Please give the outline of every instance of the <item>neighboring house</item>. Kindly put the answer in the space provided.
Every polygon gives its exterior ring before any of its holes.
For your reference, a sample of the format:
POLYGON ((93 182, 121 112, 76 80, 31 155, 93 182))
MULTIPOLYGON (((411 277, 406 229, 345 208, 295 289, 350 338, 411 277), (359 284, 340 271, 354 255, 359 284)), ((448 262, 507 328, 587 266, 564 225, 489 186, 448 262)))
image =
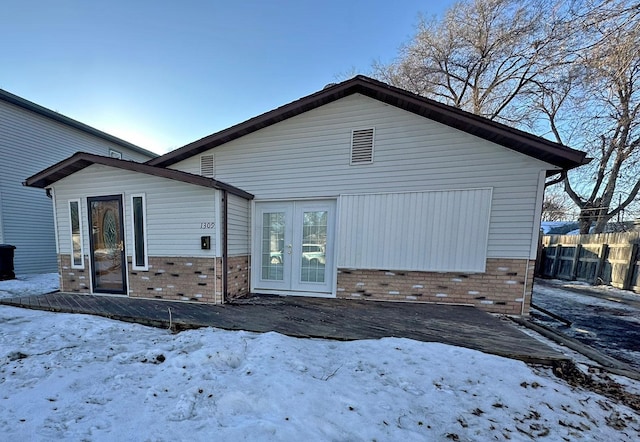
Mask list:
POLYGON ((0 244, 8 244, 16 246, 14 262, 16 274, 57 272, 56 249, 53 215, 51 202, 43 192, 22 186, 24 178, 80 150, 97 154, 137 161, 145 161, 158 155, 64 116, 0 89, 0 244))
MULTIPOLYGON (((544 235, 580 235, 579 223, 576 221, 556 221, 552 222, 541 222, 541 230, 544 235)), ((616 221, 608 222, 604 227, 603 233, 616 233, 640 231, 640 222, 636 220, 637 221, 616 221)), ((590 234, 595 227, 595 223, 592 223, 590 230, 590 234)))
POLYGON ((576 221, 542 221, 541 224, 541 230, 544 235, 555 235, 559 234, 562 235, 574 231, 579 228, 579 223, 576 221))
POLYGON ((252 293, 466 304, 494 312, 525 315, 529 309, 546 175, 585 164, 584 153, 415 95, 360 75, 141 164, 79 153, 27 179, 26 185, 54 190, 63 291, 118 294, 139 297, 216 302, 252 293))

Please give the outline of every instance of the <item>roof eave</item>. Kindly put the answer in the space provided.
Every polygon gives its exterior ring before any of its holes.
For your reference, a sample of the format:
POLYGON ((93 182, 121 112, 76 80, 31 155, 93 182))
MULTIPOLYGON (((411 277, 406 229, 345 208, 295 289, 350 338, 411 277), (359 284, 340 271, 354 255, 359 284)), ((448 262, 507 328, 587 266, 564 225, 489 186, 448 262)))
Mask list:
POLYGON ((164 155, 150 160, 145 163, 162 167, 166 167, 215 147, 256 131, 326 104, 356 92, 350 90, 356 86, 342 87, 338 85, 329 87, 310 95, 272 110, 188 144, 164 155))
POLYGON ((149 157, 155 158, 159 155, 155 153, 114 136, 101 131, 78 121, 60 114, 42 106, 10 93, 0 88, 0 100, 4 101, 24 109, 35 113, 88 134, 149 157))
POLYGON ((355 93, 359 93, 413 113, 434 120, 556 166, 567 170, 585 164, 585 153, 567 147, 519 130, 417 95, 364 76, 357 76, 352 79, 326 88, 322 90, 201 139, 147 162, 147 164, 166 167, 220 145, 307 111, 355 93))
POLYGON ((249 200, 254 198, 254 195, 241 189, 214 179, 192 174, 185 172, 153 166, 141 163, 96 155, 83 152, 79 152, 26 179, 22 184, 29 187, 44 188, 48 187, 56 182, 93 164, 98 164, 178 181, 200 186, 228 191, 230 193, 249 200))

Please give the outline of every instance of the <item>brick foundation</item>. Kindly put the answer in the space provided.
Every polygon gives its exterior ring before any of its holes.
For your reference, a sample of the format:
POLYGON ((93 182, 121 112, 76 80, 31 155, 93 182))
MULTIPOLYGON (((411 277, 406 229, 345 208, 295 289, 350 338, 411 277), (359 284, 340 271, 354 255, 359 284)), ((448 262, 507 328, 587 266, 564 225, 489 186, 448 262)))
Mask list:
POLYGON ((249 257, 245 255, 246 256, 227 257, 227 299, 236 299, 244 297, 249 294, 249 257))
POLYGON ((84 269, 79 269, 71 268, 71 255, 58 255, 58 266, 60 278, 60 290, 64 292, 83 293, 90 293, 91 282, 89 274, 89 265, 88 258, 84 257, 85 263, 84 269))
MULTIPOLYGON (((215 303, 223 303, 222 284, 222 258, 217 258, 153 257, 149 257, 149 270, 145 271, 137 270, 131 270, 131 257, 128 257, 128 295, 132 297, 215 303)), ((70 255, 58 255, 58 262, 61 292, 91 293, 91 284, 88 257, 85 257, 85 269, 71 269, 71 259, 70 255)), ((227 269, 228 299, 234 299, 249 295, 249 257, 245 256, 229 257, 227 263, 227 269)))
MULTIPOLYGON (((129 270, 129 296, 172 300, 193 301, 213 303, 222 303, 218 288, 219 274, 215 269, 216 258, 174 257, 149 257, 149 271, 129 270)), ((131 257, 128 257, 129 269, 131 269, 131 257)))
MULTIPOLYGON (((511 259, 487 259, 486 273, 451 273, 372 270, 338 269, 337 297, 341 298, 462 304, 473 305, 488 312, 521 315, 524 295, 524 314, 529 315, 533 279, 534 261, 511 259), (527 262, 529 267, 527 276, 527 262)), ((222 284, 222 258, 199 258, 149 257, 149 271, 129 271, 129 296, 136 297, 216 303, 223 303, 222 284)), ((235 299, 249 295, 250 257, 246 256, 229 257, 227 261, 227 299, 235 299)), ((58 262, 61 279, 61 291, 71 292, 90 293, 89 262, 85 256, 85 269, 71 269, 70 255, 58 255, 58 262)))
POLYGON ((430 272, 338 269, 337 297, 342 298, 463 304, 473 305, 488 312, 521 315, 524 295, 524 314, 528 316, 531 299, 534 265, 534 260, 504 259, 487 259, 486 273, 446 273, 430 272), (529 263, 529 270, 527 276, 527 263, 529 263))

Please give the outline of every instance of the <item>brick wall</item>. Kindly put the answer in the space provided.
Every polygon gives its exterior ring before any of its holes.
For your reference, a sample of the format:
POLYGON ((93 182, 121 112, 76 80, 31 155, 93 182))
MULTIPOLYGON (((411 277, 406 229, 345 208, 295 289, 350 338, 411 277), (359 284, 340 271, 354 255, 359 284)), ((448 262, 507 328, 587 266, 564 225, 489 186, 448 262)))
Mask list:
MULTIPOLYGON (((533 280, 534 261, 511 259, 488 259, 486 273, 452 273, 342 269, 338 269, 337 297, 344 298, 464 304, 469 304, 490 312, 521 315, 524 295, 524 314, 529 313, 533 280), (527 276, 527 262, 529 267, 527 276)), ((222 258, 167 258, 149 257, 149 271, 129 271, 129 296, 136 297, 218 303, 222 303, 222 258)), ((227 267, 228 298, 233 299, 249 295, 250 258, 246 255, 228 258, 227 267)), ((58 260, 61 278, 61 291, 90 293, 89 263, 85 257, 85 269, 71 269, 69 255, 59 255, 58 260)))
MULTIPOLYGON (((217 303, 222 301, 217 289, 218 281, 215 265, 216 258, 172 257, 149 257, 149 271, 129 270, 129 296, 149 298, 217 303)), ((128 257, 129 266, 131 270, 131 257, 128 257)))
MULTIPOLYGON (((223 303, 222 288, 222 275, 223 270, 221 258, 149 257, 149 271, 130 270, 128 276, 129 296, 134 297, 216 303, 223 303)), ((85 257, 85 269, 72 269, 70 265, 72 258, 68 255, 58 255, 58 263, 60 275, 61 291, 72 292, 90 293, 89 259, 85 257)), ((227 264, 228 299, 233 299, 249 295, 249 257, 245 256, 229 257, 227 264)), ((131 269, 131 257, 128 257, 128 268, 131 269)))
POLYGON ((227 299, 236 299, 249 295, 249 256, 243 256, 228 257, 227 261, 227 299))
POLYGON ((400 301, 468 304, 490 312, 520 315, 522 311, 523 295, 526 293, 524 314, 529 314, 534 267, 535 261, 512 259, 487 259, 486 273, 446 273, 430 272, 338 269, 337 296, 341 298, 371 299, 400 301), (527 276, 527 262, 529 267, 527 276))
POLYGON ((65 292, 84 293, 90 293, 90 288, 91 282, 89 272, 89 263, 87 258, 85 257, 85 269, 79 269, 71 268, 71 255, 58 255, 58 266, 60 278, 60 290, 65 292))

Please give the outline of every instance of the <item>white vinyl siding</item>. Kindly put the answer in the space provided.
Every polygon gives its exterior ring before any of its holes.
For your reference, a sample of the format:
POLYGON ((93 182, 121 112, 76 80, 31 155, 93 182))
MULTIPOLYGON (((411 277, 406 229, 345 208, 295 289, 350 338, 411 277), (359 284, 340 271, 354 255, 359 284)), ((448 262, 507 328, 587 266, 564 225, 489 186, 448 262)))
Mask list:
POLYGON ((5 243, 4 239, 3 228, 3 213, 2 206, 3 208, 2 199, 2 193, 1 182, 0 184, 0 244, 1 244, 5 243))
MULTIPOLYGON (((145 161, 151 158, 73 128, 0 100, 0 187, 2 191, 1 211, 3 220, 3 242, 16 246, 14 263, 16 274, 56 272, 57 266, 52 201, 45 195, 44 189, 29 188, 22 186, 22 182, 28 177, 66 158, 79 151, 108 156, 110 148, 122 152, 124 160, 145 161)), ((60 208, 66 212, 64 218, 68 220, 66 203, 60 208)), ((66 239, 69 232, 65 231, 63 235, 66 239)))
MULTIPOLYGON (((214 225, 217 221, 215 207, 216 190, 144 174, 122 170, 101 165, 92 165, 54 184, 57 207, 67 207, 66 200, 81 197, 83 203, 82 219, 87 220, 86 197, 122 194, 127 202, 132 195, 144 193, 146 202, 147 252, 148 256, 171 257, 214 257, 216 248, 215 243, 214 225), (200 250, 200 237, 210 235, 212 239, 211 250, 200 250)), ((127 256, 134 256, 132 228, 126 228, 125 247, 127 256)), ((68 235, 60 235, 60 253, 69 255, 71 248, 68 235)), ((131 204, 124 204, 125 226, 132 226, 131 204)), ((68 231, 68 217, 58 213, 60 231, 68 231)), ((87 254, 89 249, 86 227, 84 237, 84 248, 87 254)))
MULTIPOLYGON (((216 179, 231 184, 254 194, 257 201, 267 199, 333 198, 343 194, 410 192, 481 188, 493 188, 487 258, 528 258, 530 254, 539 172, 553 167, 548 164, 455 129, 361 95, 355 94, 268 127, 207 151, 216 154, 216 179), (365 167, 350 166, 352 129, 375 126, 375 161, 365 167)), ((199 171, 199 155, 171 166, 176 169, 194 173, 199 171)))
POLYGON ((228 212, 227 217, 227 226, 228 256, 244 256, 249 254, 250 244, 250 201, 235 195, 227 194, 228 198, 227 207, 228 212))
POLYGON ((344 195, 339 198, 340 210, 339 220, 340 230, 337 240, 339 268, 433 271, 451 272, 455 271, 480 272, 485 271, 489 217, 491 206, 491 189, 464 190, 354 195, 344 195))

